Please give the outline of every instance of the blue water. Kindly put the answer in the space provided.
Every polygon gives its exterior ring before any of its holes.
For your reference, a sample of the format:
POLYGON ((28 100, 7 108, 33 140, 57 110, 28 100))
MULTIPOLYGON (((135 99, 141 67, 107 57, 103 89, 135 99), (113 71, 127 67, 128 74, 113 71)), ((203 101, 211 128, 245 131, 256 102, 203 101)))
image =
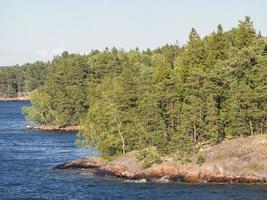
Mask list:
POLYGON ((72 160, 88 156, 96 155, 96 151, 81 148, 75 144, 75 135, 70 133, 28 131, 23 129, 27 123, 21 114, 21 107, 29 104, 28 103, 14 102, 0 102, 0 200, 6 200, 25 199, 29 200, 38 199, 59 199, 66 200, 95 199, 159 199, 198 200, 216 200, 220 199, 231 200, 267 200, 267 185, 209 184, 190 184, 180 183, 164 184, 142 183, 129 182, 124 180, 117 180, 110 178, 95 177, 86 171, 80 170, 57 170, 51 169, 56 165, 72 160))

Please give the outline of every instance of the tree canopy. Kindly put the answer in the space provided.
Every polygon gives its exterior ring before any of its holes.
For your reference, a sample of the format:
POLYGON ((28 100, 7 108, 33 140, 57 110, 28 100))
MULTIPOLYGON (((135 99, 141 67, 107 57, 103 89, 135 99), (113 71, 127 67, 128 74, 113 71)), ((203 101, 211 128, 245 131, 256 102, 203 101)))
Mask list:
MULTIPOLYGON (((178 151, 181 154, 192 154, 203 144, 216 144, 228 137, 237 136, 243 136, 266 133, 267 119, 267 45, 266 38, 257 33, 250 18, 246 17, 238 26, 228 31, 224 31, 222 26, 218 25, 217 30, 207 36, 201 38, 194 27, 189 35, 188 43, 181 47, 177 45, 166 45, 157 49, 141 51, 137 49, 128 51, 121 50, 114 48, 101 51, 95 50, 84 56, 66 53, 54 58, 51 63, 41 64, 46 66, 46 79, 38 78, 33 82, 26 78, 23 84, 23 91, 37 89, 33 92, 30 107, 24 109, 27 118, 40 124, 53 125, 81 125, 79 139, 82 144, 96 147, 103 156, 109 158, 132 150, 149 148, 153 148, 160 154, 166 154, 178 151)), ((16 77, 7 79, 10 83, 0 86, 13 95, 19 91, 18 86, 19 80, 14 71, 19 69, 11 68, 7 76, 16 77), (12 84, 16 85, 14 90, 12 84)), ((41 76, 38 71, 33 77, 41 76)), ((4 76, 1 70, 0 76, 4 76)))
POLYGON ((30 64, 28 63, 21 66, 5 67, 1 67, 0 70, 0 98, 12 98, 21 96, 25 96, 29 95, 29 93, 44 84, 44 81, 46 77, 46 73, 47 65, 49 65, 49 63, 39 62, 40 61, 30 64))

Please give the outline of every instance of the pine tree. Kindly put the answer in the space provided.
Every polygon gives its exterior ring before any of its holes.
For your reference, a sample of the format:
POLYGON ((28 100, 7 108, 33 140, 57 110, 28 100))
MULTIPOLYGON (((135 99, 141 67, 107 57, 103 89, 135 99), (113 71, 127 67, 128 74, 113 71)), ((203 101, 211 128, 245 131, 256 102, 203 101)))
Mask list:
POLYGON ((248 47, 248 46, 252 45, 255 40, 256 36, 256 32, 253 26, 253 22, 251 21, 250 17, 246 16, 244 20, 245 21, 239 21, 239 24, 237 29, 236 30, 235 37, 235 41, 234 45, 240 49, 244 47, 248 47))

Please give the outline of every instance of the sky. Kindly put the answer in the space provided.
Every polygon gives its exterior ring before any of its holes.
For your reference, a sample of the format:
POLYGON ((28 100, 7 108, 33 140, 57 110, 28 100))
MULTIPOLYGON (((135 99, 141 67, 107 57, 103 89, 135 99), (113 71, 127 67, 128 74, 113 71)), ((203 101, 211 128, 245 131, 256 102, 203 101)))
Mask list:
POLYGON ((60 54, 65 50, 73 53, 88 54, 92 49, 97 49, 102 50, 106 47, 115 47, 127 50, 136 48, 143 49, 149 48, 153 49, 168 43, 182 45, 186 43, 188 35, 192 27, 195 27, 200 35, 204 36, 214 31, 219 23, 223 25, 224 30, 228 30, 237 25, 239 20, 243 20, 245 16, 250 16, 254 22, 255 28, 261 31, 262 35, 267 35, 267 0, 152 0, 0 0, 0 66, 8 66, 18 64, 22 64, 39 60, 45 61, 50 60, 56 55, 60 54))

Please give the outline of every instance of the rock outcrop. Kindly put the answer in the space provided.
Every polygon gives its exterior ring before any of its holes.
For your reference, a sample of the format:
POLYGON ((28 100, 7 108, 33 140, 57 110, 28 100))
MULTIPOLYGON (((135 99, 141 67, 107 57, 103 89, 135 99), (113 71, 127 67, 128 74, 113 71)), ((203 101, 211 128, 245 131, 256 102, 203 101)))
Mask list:
POLYGON ((91 158, 86 158, 79 160, 75 160, 68 163, 60 164, 53 168, 55 169, 73 169, 77 168, 90 169, 99 169, 107 163, 102 159, 98 157, 89 157, 91 158))
POLYGON ((131 179, 135 178, 135 175, 139 172, 143 170, 143 167, 141 163, 137 160, 136 155, 137 157, 137 152, 135 151, 131 152, 130 152, 112 161, 107 163, 107 164, 102 166, 100 169, 102 173, 116 176, 117 177, 131 179))
POLYGON ((42 131, 58 131, 73 132, 77 132, 81 129, 80 128, 79 126, 59 126, 53 125, 55 126, 51 125, 38 125, 36 126, 26 126, 26 129, 30 130, 39 131, 37 130, 42 131))
POLYGON ((97 175, 111 175, 117 177, 138 180, 156 181, 163 182, 170 181, 201 182, 213 182, 258 183, 267 183, 267 135, 258 135, 245 138, 241 138, 230 140, 214 146, 206 148, 200 151, 200 154, 204 157, 205 161, 201 166, 193 162, 185 165, 183 165, 177 161, 166 161, 161 164, 144 169, 140 161, 136 158, 137 152, 130 152, 117 158, 110 162, 106 162, 98 158, 89 158, 71 162, 58 166, 59 169, 78 168, 94 169, 97 175))
POLYGON ((17 101, 30 101, 30 97, 28 96, 22 96, 24 97, 20 97, 8 98, 0 97, 0 102, 4 102, 17 101))

